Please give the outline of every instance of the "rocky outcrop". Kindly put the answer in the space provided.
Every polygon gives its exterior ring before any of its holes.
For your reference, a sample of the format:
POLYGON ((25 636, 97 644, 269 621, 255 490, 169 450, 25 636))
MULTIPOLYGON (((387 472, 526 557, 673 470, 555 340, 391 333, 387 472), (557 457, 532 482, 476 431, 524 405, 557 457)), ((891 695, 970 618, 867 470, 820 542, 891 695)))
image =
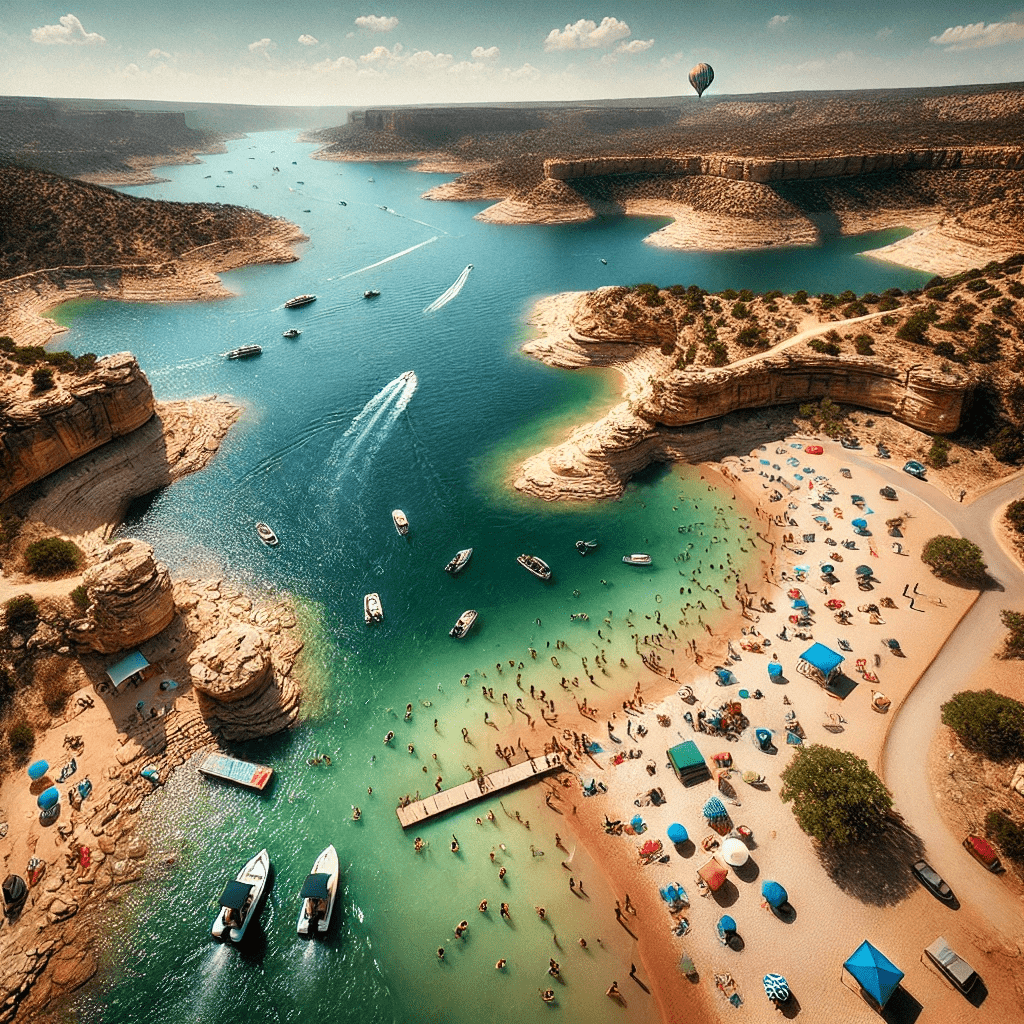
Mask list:
POLYGON ((111 440, 136 430, 153 416, 155 405, 150 383, 131 353, 121 353, 100 359, 92 371, 82 376, 58 375, 56 387, 35 397, 19 393, 4 407, 0 407, 0 501, 111 440))
POLYGON ((171 622, 175 613, 172 582, 167 567, 155 560, 152 546, 137 540, 122 540, 109 549, 100 563, 85 571, 83 580, 89 604, 84 618, 71 624, 72 635, 78 645, 103 654, 111 654, 139 645, 164 630, 171 622))

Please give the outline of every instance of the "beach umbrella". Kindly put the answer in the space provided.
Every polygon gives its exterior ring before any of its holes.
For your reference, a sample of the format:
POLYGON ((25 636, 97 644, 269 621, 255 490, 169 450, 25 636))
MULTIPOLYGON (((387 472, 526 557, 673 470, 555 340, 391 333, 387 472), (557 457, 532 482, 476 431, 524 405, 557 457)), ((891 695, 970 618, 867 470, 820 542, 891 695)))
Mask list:
POLYGON ((857 981, 865 992, 880 1006, 884 1006, 904 977, 904 973, 868 941, 864 941, 843 965, 857 981))
POLYGON ((749 859, 749 851, 746 846, 741 840, 734 838, 728 838, 723 841, 721 849, 721 855, 726 864, 732 867, 739 867, 744 865, 749 859))
POLYGON ((781 664, 777 662, 769 662, 767 668, 769 679, 775 679, 783 675, 783 669, 781 664))
POLYGON ((684 843, 688 840, 688 833, 685 827, 677 823, 673 823, 668 826, 667 835, 670 841, 675 844, 684 843))
POLYGON ((857 576, 868 577, 872 575, 873 571, 870 566, 862 564, 854 569, 857 576))
POLYGON ((764 976, 763 982, 766 994, 769 999, 773 1001, 784 1002, 790 998, 790 993, 786 979, 781 974, 768 974, 764 976))
POLYGON ((643 828, 644 823, 642 817, 639 815, 634 815, 630 823, 632 827, 636 830, 643 828))
POLYGON ((720 941, 726 944, 736 931, 736 923, 732 917, 728 915, 723 915, 717 923, 716 927, 720 941))
POLYGON ((857 518, 850 521, 855 530, 861 530, 866 529, 867 525, 867 521, 862 518, 857 518))
POLYGON ((808 573, 810 568, 809 565, 795 565, 794 568, 794 572, 801 573, 808 573))
POLYGON ((754 732, 755 741, 759 748, 763 751, 771 750, 773 745, 772 740, 772 732, 764 728, 756 728, 754 732))
POLYGON ((49 768, 49 763, 45 760, 38 760, 30 765, 27 770, 30 780, 35 781, 45 775, 49 768))
POLYGON ((59 800, 59 791, 56 786, 52 786, 40 794, 37 799, 37 805, 43 810, 50 810, 59 800))
POLYGON ((777 909, 788 901, 788 894, 784 887, 777 882, 770 880, 765 880, 762 884, 761 890, 762 896, 771 907, 777 909))
POLYGON ((2 892, 5 905, 9 907, 16 905, 26 898, 28 890, 27 884, 21 876, 10 874, 4 880, 2 886, 2 892))
POLYGON ((736 682, 737 681, 731 670, 727 669, 715 669, 719 684, 724 685, 728 685, 736 682))
POLYGON ((805 598, 800 598, 792 601, 792 607, 795 609, 805 609, 809 607, 808 603, 805 598))
POLYGON ((640 849, 640 856, 652 856, 658 853, 663 849, 660 840, 647 840, 640 849))
POLYGON ((835 568, 833 564, 829 562, 822 565, 820 569, 821 573, 827 575, 831 575, 835 573, 835 568))
POLYGON ((710 821, 725 819, 728 815, 723 803, 718 797, 712 797, 703 805, 703 815, 710 821))

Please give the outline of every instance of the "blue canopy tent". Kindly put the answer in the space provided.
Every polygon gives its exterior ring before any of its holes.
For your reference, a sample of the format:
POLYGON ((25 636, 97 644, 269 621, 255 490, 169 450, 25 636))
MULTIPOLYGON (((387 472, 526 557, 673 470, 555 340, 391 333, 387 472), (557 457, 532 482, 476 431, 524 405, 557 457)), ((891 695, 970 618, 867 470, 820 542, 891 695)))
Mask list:
POLYGON ((793 600, 792 605, 792 609, 806 609, 809 607, 808 602, 803 597, 793 600))
POLYGON ((834 676, 839 673, 839 668, 844 660, 843 656, 820 643, 816 642, 799 657, 796 667, 797 671, 823 686, 827 686, 834 676))
POLYGON ((30 765, 27 770, 29 777, 32 781, 36 781, 44 776, 50 767, 46 760, 38 760, 30 765))
POLYGON ((764 728, 756 728, 754 731, 754 743, 763 751, 771 751, 774 746, 772 739, 772 731, 764 728))
POLYGON ((737 683, 737 679, 732 671, 726 668, 716 668, 715 672, 717 679, 719 685, 731 685, 737 683))
POLYGON ((869 942, 865 940, 851 956, 842 965, 856 980, 865 994, 869 996, 880 1008, 884 1007, 903 979, 904 973, 896 967, 878 950, 869 942))
POLYGON ((688 833, 685 827, 677 823, 673 823, 668 826, 667 835, 670 841, 675 844, 685 843, 688 839, 688 833))
POLYGON ((762 884, 761 890, 762 896, 769 906, 776 910, 788 902, 788 894, 786 890, 780 883, 770 880, 765 880, 762 884))
POLYGON ((859 577, 867 578, 873 575, 872 567, 868 565, 858 565, 855 570, 855 574, 859 577))
POLYGON ((867 521, 862 518, 857 518, 850 521, 856 534, 861 535, 865 535, 867 532, 867 521))
POLYGON ((827 575, 832 576, 835 572, 835 568, 831 562, 820 565, 820 570, 823 575, 827 575))
POLYGON ((774 680, 782 676, 783 672, 783 666, 778 662, 768 662, 767 669, 769 679, 774 680))
POLYGON ((148 662, 141 652, 136 650, 107 669, 107 674, 111 681, 115 690, 119 689, 123 684, 149 666, 148 662))

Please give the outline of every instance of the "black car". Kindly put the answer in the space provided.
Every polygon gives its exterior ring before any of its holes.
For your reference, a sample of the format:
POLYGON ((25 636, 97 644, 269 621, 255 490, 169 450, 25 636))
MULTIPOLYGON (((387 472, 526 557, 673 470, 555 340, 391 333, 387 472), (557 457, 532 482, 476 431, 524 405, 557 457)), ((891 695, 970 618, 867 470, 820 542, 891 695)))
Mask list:
POLYGON ((912 865, 911 870, 922 884, 938 898, 950 904, 956 898, 948 885, 926 861, 920 860, 912 865))
POLYGON ((858 438, 853 436, 848 436, 846 437, 841 437, 840 442, 841 446, 846 449, 859 449, 861 446, 858 438))

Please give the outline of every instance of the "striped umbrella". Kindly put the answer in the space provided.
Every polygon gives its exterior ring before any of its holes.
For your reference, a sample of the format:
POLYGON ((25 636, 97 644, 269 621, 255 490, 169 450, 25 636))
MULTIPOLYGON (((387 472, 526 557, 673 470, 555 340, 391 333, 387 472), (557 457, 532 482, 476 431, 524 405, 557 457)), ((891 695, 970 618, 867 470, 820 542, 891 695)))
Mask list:
POLYGON ((703 805, 703 815, 710 821, 720 820, 729 817, 723 803, 718 797, 712 797, 703 805))
POLYGON ((781 974, 768 974, 764 976, 763 982, 766 994, 769 999, 774 1001, 783 1002, 789 999, 790 993, 786 979, 781 974))

